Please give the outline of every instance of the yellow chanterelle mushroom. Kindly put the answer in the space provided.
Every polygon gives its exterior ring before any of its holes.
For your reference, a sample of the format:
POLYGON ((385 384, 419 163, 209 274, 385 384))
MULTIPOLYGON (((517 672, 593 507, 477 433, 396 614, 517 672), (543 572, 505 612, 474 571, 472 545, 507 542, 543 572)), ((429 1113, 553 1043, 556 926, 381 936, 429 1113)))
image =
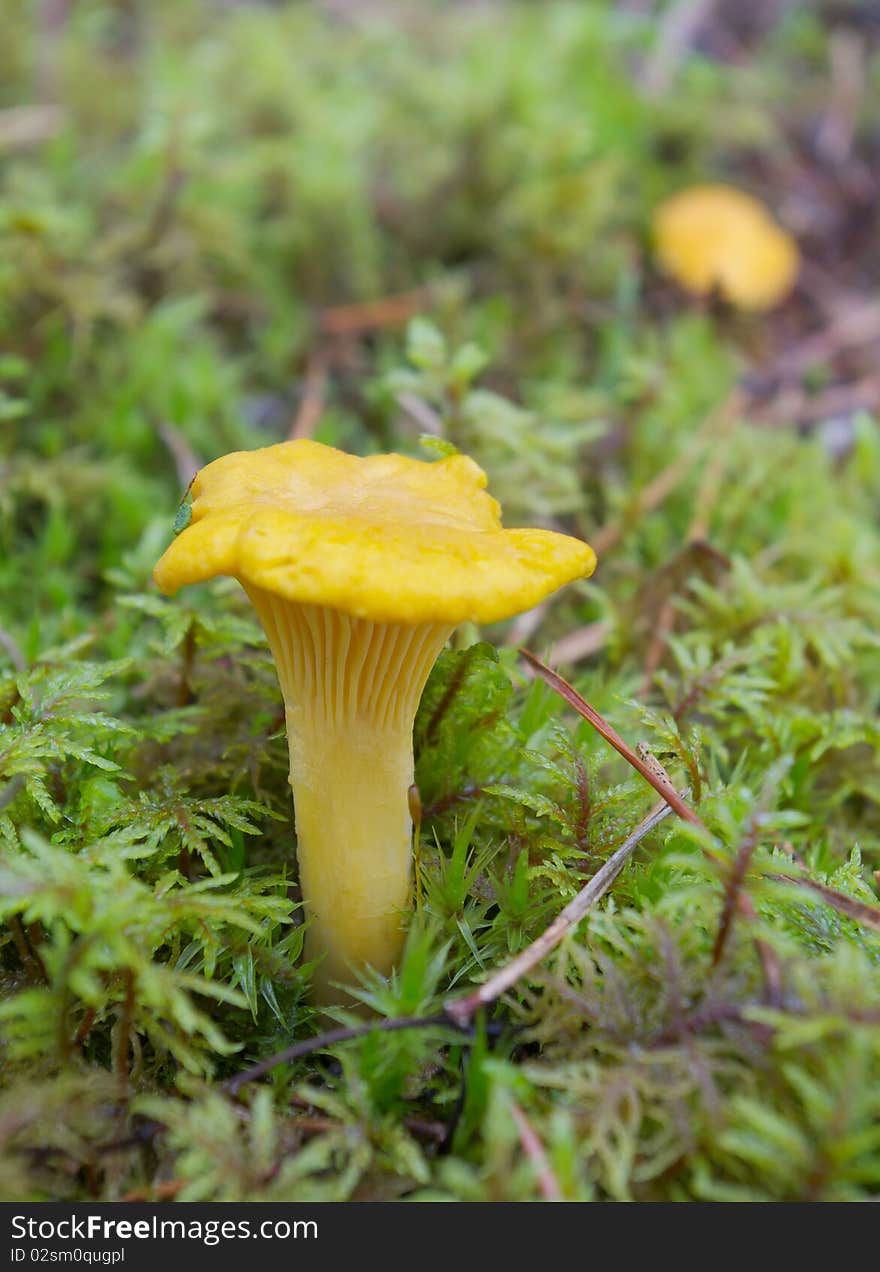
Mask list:
POLYGON ((795 283, 801 258, 795 240, 776 223, 762 203, 744 192, 725 185, 705 185, 686 189, 662 203, 653 216, 653 234, 658 264, 687 291, 702 296, 716 288, 727 301, 743 309, 762 310, 772 308, 786 297, 795 283))
POLYGON ((400 955, 411 888, 411 821, 407 796, 413 780, 412 727, 422 690, 432 666, 454 627, 463 621, 493 622, 527 609, 565 583, 592 573, 596 556, 585 542, 547 530, 502 529, 498 503, 487 494, 485 473, 462 455, 426 463, 393 454, 358 458, 306 439, 222 457, 201 470, 193 484, 192 520, 159 560, 154 578, 165 593, 221 574, 238 578, 255 607, 271 647, 285 704, 301 888, 309 921, 306 956, 320 959, 317 993, 325 1003, 335 996, 331 986, 366 964, 389 973, 400 955))

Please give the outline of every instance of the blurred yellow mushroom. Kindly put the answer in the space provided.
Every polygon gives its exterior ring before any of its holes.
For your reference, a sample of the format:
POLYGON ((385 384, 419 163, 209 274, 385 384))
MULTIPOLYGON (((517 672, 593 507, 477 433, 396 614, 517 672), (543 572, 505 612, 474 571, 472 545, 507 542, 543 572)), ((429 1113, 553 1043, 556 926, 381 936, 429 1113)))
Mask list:
POLYGON ((724 298, 740 308, 755 310, 771 309, 786 297, 794 285, 801 259, 796 241, 775 222, 766 208, 750 195, 729 186, 719 184, 690 187, 662 203, 654 214, 653 231, 656 254, 660 267, 689 292, 703 296, 716 287, 724 298))
POLYGON ((392 454, 358 458, 306 439, 219 458, 201 471, 193 482, 192 520, 156 564, 155 579, 164 593, 220 574, 238 578, 256 609, 272 651, 285 704, 301 885, 308 918, 307 958, 321 958, 316 992, 324 1003, 338 996, 332 986, 366 964, 388 974, 400 956, 411 889, 411 822, 408 793, 413 780, 412 726, 428 672, 455 626, 462 621, 494 622, 529 608, 564 584, 592 573, 596 556, 585 542, 547 530, 502 529, 499 506, 485 490, 486 475, 471 459, 459 454, 431 464, 392 454))

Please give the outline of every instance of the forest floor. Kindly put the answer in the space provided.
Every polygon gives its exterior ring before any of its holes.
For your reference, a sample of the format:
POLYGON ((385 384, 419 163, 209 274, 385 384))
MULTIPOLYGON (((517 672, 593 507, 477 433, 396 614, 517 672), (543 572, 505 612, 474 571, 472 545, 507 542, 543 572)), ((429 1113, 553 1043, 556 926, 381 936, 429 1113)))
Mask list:
POLYGON ((876 3, 398 3, 6 2, 0 70, 0 1197, 12 1199, 860 1200, 880 1193, 880 371, 880 10, 876 3), (265 641, 240 589, 227 579, 163 598, 150 578, 194 470, 219 454, 306 436, 358 453, 463 450, 484 467, 509 524, 559 528, 596 546, 598 571, 512 623, 459 629, 429 680, 415 728, 420 821, 416 910, 400 972, 360 985, 373 1019, 338 1009, 348 1040, 331 1040, 309 997, 280 691, 265 641), (792 295, 767 314, 689 296, 656 268, 650 226, 659 202, 689 185, 720 181, 751 191, 799 242, 803 264, 792 295), (577 921, 531 968, 496 977, 579 896, 577 921), (688 803, 665 818, 658 762, 688 803), (574 695, 534 671, 523 646, 566 677, 574 695), (587 717, 590 707, 626 741, 617 751, 587 717))

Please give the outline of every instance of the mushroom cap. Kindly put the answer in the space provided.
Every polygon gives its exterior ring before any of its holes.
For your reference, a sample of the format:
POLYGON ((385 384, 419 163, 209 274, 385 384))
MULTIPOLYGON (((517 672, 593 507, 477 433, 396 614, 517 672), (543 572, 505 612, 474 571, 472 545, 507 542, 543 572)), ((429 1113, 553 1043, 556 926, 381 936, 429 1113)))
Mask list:
POLYGON ((727 300, 743 309, 768 310, 784 299, 793 287, 801 261, 796 241, 775 222, 763 204, 743 191, 720 184, 696 186, 681 192, 662 203, 654 214, 653 231, 657 257, 661 267, 687 290, 701 296, 716 287, 727 300))
POLYGON ((474 461, 460 454, 431 463, 390 454, 359 458, 304 438, 225 456, 204 467, 193 481, 192 521, 171 544, 155 568, 154 577, 163 593, 172 593, 182 586, 224 574, 292 601, 326 606, 378 622, 494 622, 529 608, 566 583, 593 573, 596 557, 588 544, 566 535, 538 529, 502 529, 499 504, 485 491, 487 477, 474 461))

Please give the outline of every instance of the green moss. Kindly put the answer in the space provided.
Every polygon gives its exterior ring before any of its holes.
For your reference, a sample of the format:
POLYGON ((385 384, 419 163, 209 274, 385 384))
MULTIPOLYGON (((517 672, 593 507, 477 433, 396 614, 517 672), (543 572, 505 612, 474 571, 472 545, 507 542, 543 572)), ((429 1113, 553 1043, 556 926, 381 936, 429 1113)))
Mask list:
MULTIPOLYGON (((652 203, 672 188, 778 154, 777 100, 797 67, 797 109, 808 107, 826 58, 818 21, 788 19, 741 70, 691 57, 674 93, 648 101, 631 73, 654 36, 643 22, 603 3, 457 7, 411 5, 396 27, 330 20, 312 5, 209 6, 185 0, 132 7, 94 0, 73 6, 47 61, 27 5, 12 4, 0 50, 1 107, 56 96, 64 115, 50 139, 0 153, 0 943, 0 1190, 5 1198, 365 1199, 405 1197, 526 1200, 542 1195, 512 1111, 529 1118, 565 1198, 856 1200, 880 1189, 878 932, 777 875, 801 874, 873 904, 880 861, 880 538, 876 502, 880 449, 876 420, 856 416, 846 453, 832 457, 820 437, 740 418, 703 433, 765 336, 763 322, 692 310, 653 276, 645 236, 652 203), (227 1079, 320 1029, 308 1001, 280 696, 266 645, 237 587, 225 580, 167 601, 149 583, 194 463, 284 438, 315 383, 315 361, 324 368, 319 438, 360 451, 463 448, 485 466, 510 523, 554 524, 585 537, 614 526, 595 578, 556 597, 525 642, 541 654, 578 631, 594 641, 567 675, 630 742, 644 741, 698 807, 715 845, 671 818, 649 836, 597 910, 465 1035, 443 1022, 353 1040, 280 1066, 233 1097, 227 1079), (414 292, 420 315, 334 335, 324 311, 414 292), (736 860, 755 916, 735 916, 720 959, 713 956, 736 860), (672 464, 679 470, 663 503, 646 511, 640 494, 672 464), (714 499, 706 470, 722 458, 714 499)), ((360 995, 380 1017, 429 1016, 534 939, 635 827, 655 799, 647 785, 541 682, 526 680, 511 627, 460 631, 430 677, 414 732, 422 820, 415 915, 404 964, 389 981, 366 977, 360 995)))

